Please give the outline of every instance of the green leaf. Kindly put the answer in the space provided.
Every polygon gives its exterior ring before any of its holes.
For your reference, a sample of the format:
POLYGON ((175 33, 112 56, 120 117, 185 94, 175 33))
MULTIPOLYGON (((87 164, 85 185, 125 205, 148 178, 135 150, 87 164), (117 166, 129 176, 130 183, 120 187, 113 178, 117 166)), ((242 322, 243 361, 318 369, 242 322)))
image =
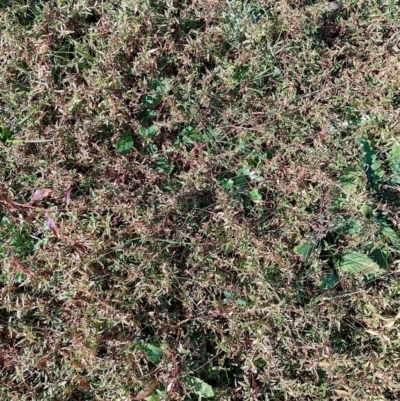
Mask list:
POLYGON ((342 255, 341 259, 337 261, 335 265, 338 270, 344 273, 351 274, 355 274, 359 273, 361 274, 371 276, 369 275, 376 276, 380 271, 380 266, 376 263, 370 258, 365 254, 358 252, 350 252, 346 252, 342 255))
POLYGON ((394 145, 389 154, 389 158, 388 158, 391 170, 392 176, 390 181, 393 185, 400 184, 400 145, 394 145))
POLYGON ((381 163, 379 162, 376 154, 373 150, 368 140, 362 138, 358 138, 358 142, 360 146, 361 152, 361 159, 364 171, 366 175, 368 184, 367 189, 372 189, 376 191, 380 188, 381 184, 381 180, 384 174, 381 163))
POLYGON ((0 141, 5 142, 12 140, 13 136, 12 130, 6 127, 1 127, 0 132, 0 141))
POLYGON ((309 242, 306 241, 301 244, 295 247, 293 250, 295 253, 296 254, 300 256, 304 259, 307 259, 310 255, 313 249, 313 244, 309 242))
POLYGON ((371 252, 369 252, 369 256, 372 260, 378 264, 381 269, 386 269, 388 266, 388 254, 386 250, 384 249, 375 249, 371 252))
POLYGON ((359 176, 360 174, 358 169, 352 168, 347 168, 342 174, 339 178, 340 183, 343 190, 351 194, 353 194, 357 192, 360 181, 359 176))
POLYGON ((199 142, 202 138, 198 130, 191 126, 186 126, 188 127, 183 128, 180 134, 185 141, 189 143, 195 142, 199 142))
POLYGON ((385 222, 384 223, 380 223, 381 228, 380 233, 382 235, 390 240, 393 245, 397 245, 399 242, 399 240, 397 232, 393 229, 385 222))
POLYGON ((363 230, 364 226, 363 225, 359 220, 351 219, 350 219, 346 217, 339 217, 330 228, 329 231, 345 235, 350 235, 361 234, 363 230))
POLYGON ((249 166, 243 166, 240 170, 240 172, 241 174, 246 176, 250 174, 250 170, 249 166))
POLYGON ((209 398, 214 397, 214 392, 211 386, 200 379, 194 377, 188 376, 183 379, 183 381, 186 386, 190 387, 193 392, 194 393, 199 396, 203 398, 209 398))
POLYGON ((363 216, 367 218, 371 218, 372 214, 373 214, 373 210, 371 206, 366 204, 362 204, 364 205, 361 205, 360 210, 363 216))
POLYGON ((153 125, 152 126, 146 127, 140 127, 138 131, 138 134, 143 137, 147 137, 146 138, 154 136, 158 131, 158 130, 157 126, 153 125))
POLYGON ((328 290, 334 288, 337 284, 339 281, 339 280, 336 273, 334 272, 328 272, 330 273, 326 273, 322 278, 319 284, 319 288, 324 290, 328 290))
POLYGON ((156 394, 153 394, 151 395, 145 399, 148 401, 160 401, 160 397, 156 394))
POLYGON ((163 353, 161 349, 160 348, 150 344, 148 344, 144 346, 144 351, 152 363, 157 364, 160 362, 163 355, 163 353))
POLYGON ((151 81, 148 86, 149 90, 150 88, 150 93, 146 94, 141 97, 140 101, 142 108, 142 110, 147 110, 154 109, 161 103, 162 99, 162 94, 165 90, 165 86, 160 80, 156 79, 156 80, 151 81))
POLYGON ((389 225, 386 218, 379 213, 375 213, 373 219, 379 226, 380 230, 380 235, 384 237, 384 239, 389 239, 391 243, 395 246, 399 244, 400 242, 398 235, 398 233, 392 228, 389 225))
POLYGON ((236 187, 244 187, 247 183, 247 178, 245 176, 241 175, 239 176, 238 176, 233 179, 234 185, 236 187))
POLYGON ((14 279, 15 283, 22 283, 24 281, 25 277, 25 275, 21 272, 17 272, 14 279))
POLYGON ((129 153, 133 146, 133 139, 130 131, 124 131, 118 141, 116 147, 117 152, 123 155, 125 155, 129 153))
POLYGON ((226 189, 231 189, 234 185, 234 181, 231 179, 223 179, 221 182, 221 186, 226 189))
POLYGON ((153 110, 144 110, 140 112, 139 112, 137 116, 138 121, 142 123, 148 121, 157 117, 157 112, 153 110))
POLYGON ((251 200, 255 202, 263 200, 262 199, 262 195, 258 193, 258 189, 257 188, 253 188, 248 194, 251 200))

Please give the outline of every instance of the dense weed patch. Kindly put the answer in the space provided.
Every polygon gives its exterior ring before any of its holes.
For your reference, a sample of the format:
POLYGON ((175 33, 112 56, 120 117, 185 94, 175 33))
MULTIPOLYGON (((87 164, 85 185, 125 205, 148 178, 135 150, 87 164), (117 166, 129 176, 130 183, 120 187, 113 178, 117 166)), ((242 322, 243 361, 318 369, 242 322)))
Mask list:
POLYGON ((399 220, 400 148, 398 127, 399 99, 398 8, 395 1, 343 1, 338 11, 321 1, 162 1, 21 0, 0 2, 0 74, 0 254, 2 261, 0 273, 0 396, 8 400, 175 400, 188 399, 245 400, 394 400, 399 398, 399 220))

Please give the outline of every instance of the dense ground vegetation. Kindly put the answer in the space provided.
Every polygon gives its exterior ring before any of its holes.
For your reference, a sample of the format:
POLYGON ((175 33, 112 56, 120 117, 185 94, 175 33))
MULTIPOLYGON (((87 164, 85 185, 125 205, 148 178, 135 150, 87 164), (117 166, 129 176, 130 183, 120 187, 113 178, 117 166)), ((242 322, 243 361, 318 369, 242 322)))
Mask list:
POLYGON ((165 0, 0 0, 0 369, 0 400, 9 400, 251 400, 400 400, 400 279, 400 196, 400 55, 397 45, 400 28, 400 9, 395 0, 345 0, 338 11, 325 1, 301 0, 165 0))

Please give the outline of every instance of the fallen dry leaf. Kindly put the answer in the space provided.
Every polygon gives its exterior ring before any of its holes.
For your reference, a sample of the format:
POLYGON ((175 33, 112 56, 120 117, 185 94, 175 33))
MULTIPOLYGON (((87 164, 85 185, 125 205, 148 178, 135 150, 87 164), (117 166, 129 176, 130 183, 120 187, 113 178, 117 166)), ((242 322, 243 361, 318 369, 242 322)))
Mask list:
POLYGON ((38 189, 32 194, 31 199, 31 203, 35 203, 40 201, 48 197, 51 192, 51 190, 49 189, 43 188, 45 189, 38 189))
POLYGON ((143 389, 138 393, 134 399, 135 400, 143 400, 149 396, 153 392, 156 387, 158 383, 158 380, 156 379, 152 379, 151 381, 147 383, 143 389))
POLYGON ((69 188, 65 193, 62 200, 63 200, 64 204, 65 202, 67 206, 68 206, 70 202, 70 197, 71 193, 73 190, 73 188, 69 188))
POLYGON ((329 8, 333 11, 339 11, 341 9, 341 5, 335 2, 329 2, 328 4, 329 8))
POLYGON ((53 219, 47 214, 46 215, 46 224, 49 230, 51 230, 56 237, 59 238, 59 230, 53 219))
POLYGON ((391 321, 383 326, 383 327, 388 328, 392 328, 394 325, 396 321, 397 320, 393 320, 391 321))
POLYGON ((90 388, 90 384, 87 380, 83 379, 80 379, 78 385, 79 383, 79 387, 83 390, 89 390, 90 388))

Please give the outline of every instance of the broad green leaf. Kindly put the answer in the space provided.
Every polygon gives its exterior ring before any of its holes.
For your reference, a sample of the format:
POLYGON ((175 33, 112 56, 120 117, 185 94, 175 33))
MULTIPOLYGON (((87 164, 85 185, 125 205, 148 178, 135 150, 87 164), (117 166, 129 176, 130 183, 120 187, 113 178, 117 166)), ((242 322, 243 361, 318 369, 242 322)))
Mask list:
POLYGON ((150 344, 148 344, 144 346, 144 350, 146 354, 152 363, 153 362, 154 364, 158 364, 160 361, 162 357, 163 353, 161 349, 160 348, 150 344))
POLYGON ((326 273, 322 278, 319 284, 319 288, 322 289, 327 290, 331 289, 335 287, 339 281, 339 280, 336 273, 334 272, 328 272, 330 273, 326 273))
POLYGON ((342 256, 340 260, 337 261, 335 265, 338 270, 344 273, 351 274, 359 274, 376 276, 380 271, 380 266, 365 254, 358 252, 345 252, 342 256))
POLYGON ((393 229, 385 222, 384 223, 380 223, 381 229, 380 231, 381 235, 382 235, 390 240, 393 245, 397 245, 399 242, 399 240, 397 232, 393 229))
POLYGON ((369 256, 372 260, 378 264, 381 269, 386 269, 388 266, 388 254, 386 250, 384 249, 375 249, 371 252, 369 252, 369 256))
POLYGON ((124 131, 118 141, 116 147, 117 152, 123 155, 125 155, 129 153, 133 146, 133 139, 130 131, 124 131))
POLYGON ((260 194, 259 193, 257 188, 254 188, 248 193, 251 200, 255 202, 263 200, 262 199, 262 195, 260 194))
POLYGON ((395 185, 396 184, 400 184, 400 145, 394 145, 389 154, 389 162, 391 170, 392 176, 390 182, 395 185))
POLYGON ((198 130, 191 126, 186 126, 188 127, 183 128, 180 134, 183 138, 185 141, 185 139, 189 142, 197 142, 201 140, 202 138, 198 130))
POLYGON ((143 109, 153 109, 157 107, 160 104, 162 100, 162 96, 159 94, 146 94, 148 95, 144 95, 141 100, 141 104, 143 109))
POLYGON ((375 213, 373 219, 379 226, 380 228, 380 234, 385 238, 389 239, 392 244, 395 245, 399 244, 400 240, 399 241, 398 233, 392 228, 388 225, 387 220, 386 218, 379 213, 375 213))
POLYGON ((138 134, 143 137, 147 137, 146 138, 154 136, 158 131, 158 130, 157 126, 153 125, 152 126, 146 127, 140 127, 138 131, 138 134))
POLYGON ((138 121, 142 123, 148 121, 157 117, 157 112, 153 110, 147 110, 147 109, 138 113, 137 117, 138 121))
POLYGON ((339 180, 341 184, 342 189, 347 192, 353 194, 357 192, 360 183, 359 170, 354 168, 347 168, 339 178, 339 180))
POLYGON ((329 231, 345 235, 351 235, 358 234, 362 233, 363 229, 363 225, 360 221, 353 219, 339 217, 330 228, 329 231))
POLYGON ((199 396, 203 398, 209 398, 214 397, 214 392, 211 386, 200 379, 194 377, 188 376, 183 379, 183 381, 186 386, 190 387, 193 392, 194 393, 199 396))
POLYGON ((242 187, 246 185, 247 183, 247 178, 245 176, 241 175, 239 176, 238 176, 233 179, 234 185, 236 187, 242 187))
POLYGON ((150 93, 146 94, 141 97, 140 101, 142 108, 142 110, 146 110, 154 109, 161 103, 162 99, 162 94, 165 90, 165 86, 161 81, 156 79, 156 80, 151 81, 148 86, 149 90, 150 88, 150 93))
POLYGON ((358 138, 358 142, 360 146, 361 152, 361 160, 363 168, 367 178, 368 185, 368 189, 378 190, 381 184, 381 180, 384 174, 381 163, 379 162, 376 154, 373 150, 368 140, 362 138, 358 138))
POLYGON ((223 179, 221 182, 221 186, 226 189, 231 189, 234 185, 234 181, 231 179, 223 179))
POLYGON ((362 206, 361 204, 360 210, 364 217, 369 218, 371 218, 373 211, 372 207, 369 205, 363 204, 362 206))
POLYGON ((295 247, 293 250, 295 253, 296 254, 300 256, 304 259, 307 259, 310 255, 313 249, 313 244, 309 242, 306 241, 301 244, 295 247))
POLYGON ((249 166, 243 166, 240 170, 240 172, 242 175, 246 175, 245 176, 250 174, 250 170, 249 166))

